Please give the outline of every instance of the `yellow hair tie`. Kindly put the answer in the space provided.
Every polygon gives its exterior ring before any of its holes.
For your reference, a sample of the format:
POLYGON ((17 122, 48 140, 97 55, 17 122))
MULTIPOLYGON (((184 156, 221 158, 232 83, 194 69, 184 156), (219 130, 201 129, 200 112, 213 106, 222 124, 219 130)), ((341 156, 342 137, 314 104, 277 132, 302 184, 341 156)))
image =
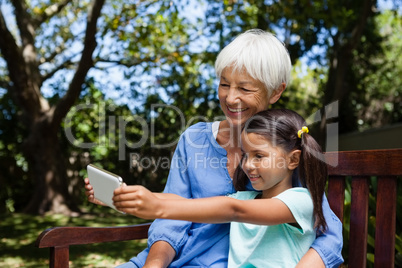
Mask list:
POLYGON ((309 131, 308 127, 307 126, 303 126, 301 130, 298 131, 298 137, 301 138, 301 135, 304 133, 308 133, 309 131))

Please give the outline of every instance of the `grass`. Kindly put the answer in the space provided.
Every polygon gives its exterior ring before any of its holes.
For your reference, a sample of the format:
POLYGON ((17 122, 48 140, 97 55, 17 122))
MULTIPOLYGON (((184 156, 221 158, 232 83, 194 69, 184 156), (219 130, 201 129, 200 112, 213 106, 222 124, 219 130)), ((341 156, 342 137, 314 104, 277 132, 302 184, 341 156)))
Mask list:
MULTIPOLYGON (((102 208, 101 213, 85 214, 75 217, 60 215, 35 216, 17 213, 0 215, 0 267, 48 267, 49 248, 39 249, 34 246, 35 241, 39 234, 44 230, 51 227, 62 226, 89 226, 94 227, 131 225, 145 222, 145 221, 110 210, 105 214, 105 208, 102 208)), ((146 240, 130 241, 84 245, 70 246, 70 267, 112 267, 125 262, 146 247, 146 240)))

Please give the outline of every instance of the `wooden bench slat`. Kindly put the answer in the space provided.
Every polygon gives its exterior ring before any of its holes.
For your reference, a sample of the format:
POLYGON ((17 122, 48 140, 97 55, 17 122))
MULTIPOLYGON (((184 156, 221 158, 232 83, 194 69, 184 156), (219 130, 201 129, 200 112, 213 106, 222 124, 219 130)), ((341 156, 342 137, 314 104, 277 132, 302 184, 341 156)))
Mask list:
POLYGON ((343 176, 330 176, 330 178, 328 182, 328 201, 330 206, 332 210, 335 214, 340 220, 342 223, 343 221, 344 208, 345 188, 345 177, 343 176))
POLYGON ((369 194, 369 182, 368 177, 364 176, 360 176, 352 179, 351 211, 350 218, 350 226, 349 249, 349 267, 366 267, 366 262, 367 258, 366 254, 367 250, 368 216, 369 194))
POLYGON ((385 176, 387 177, 379 177, 377 187, 377 196, 376 219, 375 244, 375 257, 374 259, 376 268, 394 268, 395 252, 395 243, 396 221, 397 178, 395 177, 385 176))
POLYGON ((394 176, 401 175, 402 159, 401 155, 402 149, 388 149, 386 150, 378 150, 356 151, 334 152, 329 152, 325 153, 325 158, 328 163, 338 163, 334 166, 328 165, 328 171, 329 175, 361 176, 377 176, 392 175, 394 176))

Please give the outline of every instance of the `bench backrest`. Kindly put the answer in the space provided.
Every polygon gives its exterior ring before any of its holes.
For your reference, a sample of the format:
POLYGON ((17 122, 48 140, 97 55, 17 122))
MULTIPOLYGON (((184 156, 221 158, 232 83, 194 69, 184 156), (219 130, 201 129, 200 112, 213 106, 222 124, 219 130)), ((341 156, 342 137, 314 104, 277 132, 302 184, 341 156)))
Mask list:
POLYGON ((395 251, 396 216, 397 194, 397 181, 402 175, 402 149, 396 149, 392 150, 370 150, 366 151, 330 152, 325 154, 326 160, 330 163, 339 163, 333 166, 329 165, 328 199, 331 208, 342 222, 344 218, 345 180, 348 176, 351 176, 351 193, 349 243, 348 263, 349 267, 366 267, 367 256, 369 209, 369 193, 370 179, 373 175, 377 177, 377 187, 375 225, 375 242, 374 263, 375 267, 394 267, 395 251))

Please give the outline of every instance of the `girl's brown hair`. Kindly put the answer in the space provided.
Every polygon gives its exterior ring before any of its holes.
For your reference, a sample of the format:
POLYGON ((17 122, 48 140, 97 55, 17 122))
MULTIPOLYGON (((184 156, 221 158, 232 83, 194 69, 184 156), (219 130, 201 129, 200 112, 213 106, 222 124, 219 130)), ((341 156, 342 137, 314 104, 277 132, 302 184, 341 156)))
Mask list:
MULTIPOLYGON (((321 231, 325 231, 327 227, 322 208, 322 204, 325 186, 327 178, 327 166, 322 157, 323 156, 321 148, 312 136, 304 132, 299 139, 298 132, 304 126, 306 126, 305 121, 299 114, 291 110, 285 109, 270 109, 259 113, 250 118, 246 123, 243 129, 246 133, 254 133, 260 135, 268 140, 273 146, 277 146, 288 153, 294 150, 301 150, 299 166, 296 170, 301 185, 309 190, 313 201, 314 209, 314 214, 316 218, 315 224, 321 231)), ((234 181, 235 189, 239 191, 244 190, 249 181, 242 169, 240 164, 235 172, 234 181)))

